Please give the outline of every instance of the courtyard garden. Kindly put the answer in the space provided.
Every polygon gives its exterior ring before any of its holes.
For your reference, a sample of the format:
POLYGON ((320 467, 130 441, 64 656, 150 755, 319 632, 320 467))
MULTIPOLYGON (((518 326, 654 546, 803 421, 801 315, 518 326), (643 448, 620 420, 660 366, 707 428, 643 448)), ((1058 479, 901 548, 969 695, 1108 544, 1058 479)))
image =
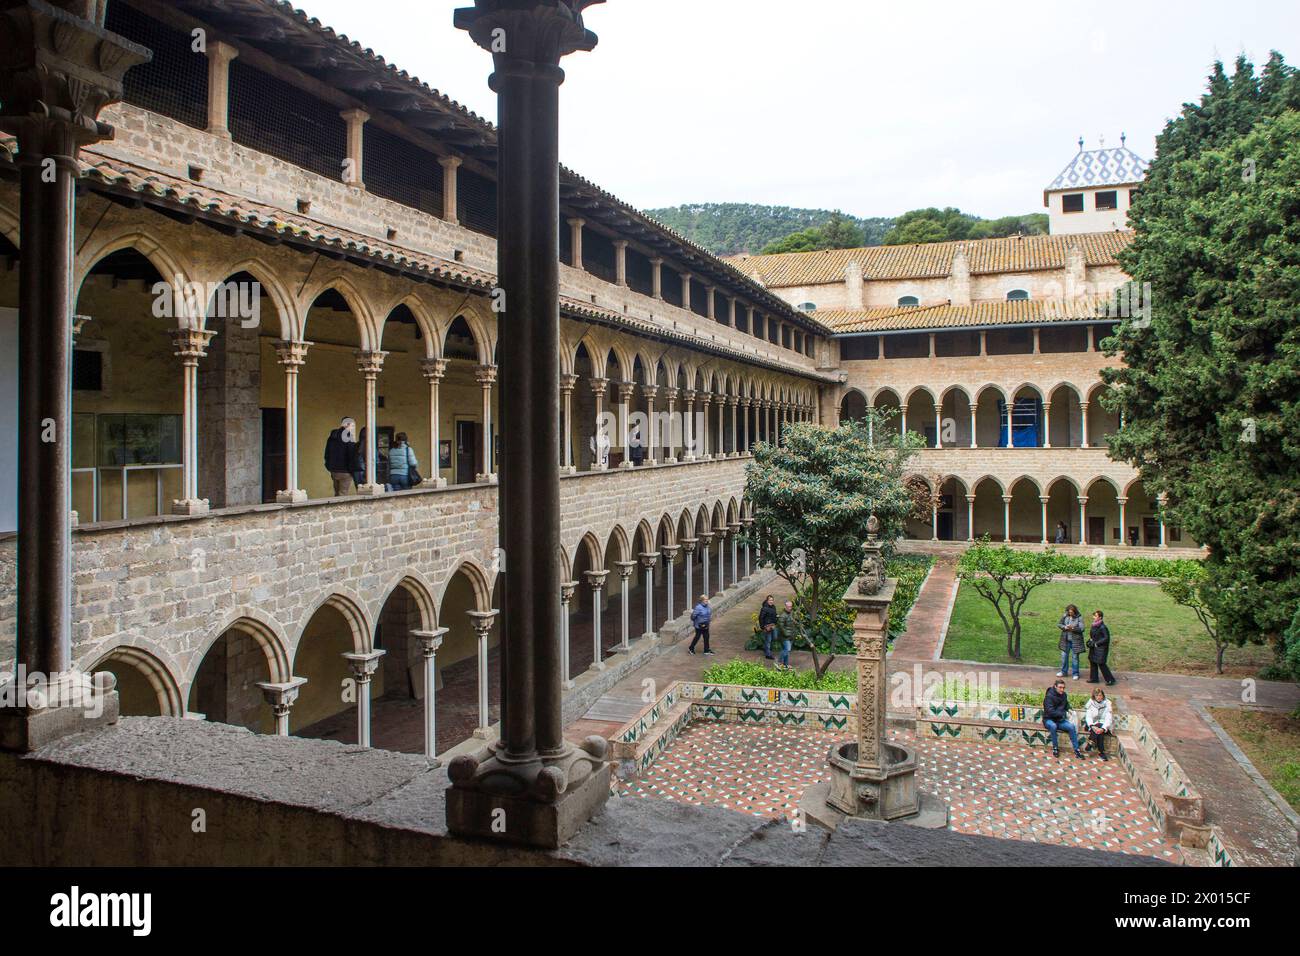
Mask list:
MULTIPOLYGON (((1058 620, 1067 604, 1077 604, 1087 626, 1094 609, 1103 610, 1113 638, 1109 665, 1114 672, 1157 672, 1215 677, 1215 648, 1193 610, 1177 604, 1155 584, 1078 581, 1051 581, 1032 590, 1021 612, 1023 663, 1056 668, 1060 663, 1058 620)), ((992 605, 966 581, 961 584, 952 612, 943 651, 944 659, 1007 663, 1005 628, 992 605)), ((1266 646, 1229 647, 1225 655, 1225 676, 1254 676, 1274 659, 1271 650, 1266 646)), ((1081 658, 1081 672, 1087 677, 1086 652, 1081 658)))

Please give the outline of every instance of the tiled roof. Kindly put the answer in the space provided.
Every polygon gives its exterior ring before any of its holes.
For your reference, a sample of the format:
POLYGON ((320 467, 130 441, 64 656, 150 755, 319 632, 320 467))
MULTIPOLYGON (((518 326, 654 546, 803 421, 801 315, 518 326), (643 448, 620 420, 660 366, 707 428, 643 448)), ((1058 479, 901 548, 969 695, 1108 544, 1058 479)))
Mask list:
POLYGON ((1047 188, 1046 192, 1083 188, 1140 183, 1144 180, 1148 166, 1147 162, 1125 147, 1107 149, 1081 150, 1047 188))
POLYGON ((1133 240, 1131 230, 1069 235, 1042 235, 905 245, 877 246, 854 249, 732 257, 724 260, 771 289, 843 282, 849 263, 858 262, 867 281, 949 277, 957 251, 964 251, 971 275, 1032 271, 1064 268, 1070 247, 1079 247, 1088 266, 1117 264, 1117 254, 1133 240))
POLYGON ((1062 301, 1055 299, 990 302, 960 306, 950 305, 881 308, 868 310, 826 310, 817 312, 817 316, 841 334, 936 330, 988 326, 1031 325, 1059 322, 1083 321, 1106 318, 1105 301, 1090 297, 1062 301))

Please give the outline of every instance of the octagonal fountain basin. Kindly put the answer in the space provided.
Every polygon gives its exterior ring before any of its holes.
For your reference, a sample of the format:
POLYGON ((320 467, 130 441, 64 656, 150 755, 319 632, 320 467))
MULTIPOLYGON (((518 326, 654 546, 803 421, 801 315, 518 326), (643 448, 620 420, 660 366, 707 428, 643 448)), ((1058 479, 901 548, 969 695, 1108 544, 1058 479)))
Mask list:
POLYGON ((826 800, 827 804, 846 815, 881 820, 896 820, 914 816, 921 811, 921 802, 915 779, 917 762, 914 752, 906 746, 883 742, 884 768, 873 768, 858 763, 858 742, 846 742, 831 748, 828 757, 830 768, 830 785, 826 800))

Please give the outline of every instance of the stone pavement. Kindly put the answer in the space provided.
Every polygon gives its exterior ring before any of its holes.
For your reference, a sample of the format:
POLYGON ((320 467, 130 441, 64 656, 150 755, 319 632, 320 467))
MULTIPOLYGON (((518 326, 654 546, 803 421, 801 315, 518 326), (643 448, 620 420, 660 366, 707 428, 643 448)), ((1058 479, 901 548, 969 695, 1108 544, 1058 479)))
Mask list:
MULTIPOLYGON (((1119 760, 1104 762, 1093 756, 1079 762, 1066 749, 1062 758, 1053 758, 1047 748, 1026 749, 1018 745, 943 741, 893 729, 890 738, 915 746, 918 757, 918 776, 924 790, 937 795, 950 805, 952 830, 963 833, 1151 856, 1173 863, 1182 862, 1181 850, 1161 834, 1119 760)), ((826 778, 826 751, 843 736, 809 729, 699 721, 692 723, 646 773, 623 787, 624 796, 663 799, 700 806, 718 806, 760 817, 790 820, 805 790, 826 778)))

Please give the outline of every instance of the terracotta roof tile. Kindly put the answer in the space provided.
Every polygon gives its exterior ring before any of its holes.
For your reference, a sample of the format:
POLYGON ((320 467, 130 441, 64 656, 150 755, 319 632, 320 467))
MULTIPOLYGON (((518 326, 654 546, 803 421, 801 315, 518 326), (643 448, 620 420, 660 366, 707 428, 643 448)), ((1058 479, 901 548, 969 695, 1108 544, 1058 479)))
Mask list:
POLYGON ((847 267, 852 263, 859 263, 867 280, 896 280, 946 277, 952 273, 953 261, 959 251, 964 251, 971 275, 1032 271, 1063 268, 1070 247, 1078 246, 1088 266, 1117 264, 1117 254, 1133 240, 1131 230, 1069 235, 1047 235, 890 246, 878 246, 844 250, 731 257, 723 260, 770 288, 779 288, 844 282, 847 267))
POLYGON ((960 306, 949 305, 881 308, 868 310, 826 310, 817 312, 817 316, 841 334, 934 330, 989 326, 1026 325, 1106 319, 1105 300, 1091 297, 1068 300, 1043 300, 991 302, 960 306))

